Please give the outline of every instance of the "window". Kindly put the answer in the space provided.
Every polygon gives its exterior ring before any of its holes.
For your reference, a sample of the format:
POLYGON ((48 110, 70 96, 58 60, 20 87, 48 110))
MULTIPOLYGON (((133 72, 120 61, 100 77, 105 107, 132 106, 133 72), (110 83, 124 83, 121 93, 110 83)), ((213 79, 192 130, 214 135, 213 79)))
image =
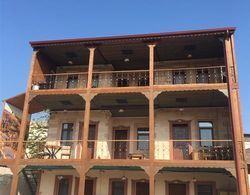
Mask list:
POLYGON ((184 71, 174 71, 173 74, 173 84, 185 84, 185 78, 186 76, 184 71))
POLYGON ((137 131, 137 150, 146 151, 150 150, 149 149, 149 141, 148 143, 149 137, 149 129, 147 128, 138 128, 137 131), (147 140, 145 141, 142 140, 147 140))
MULTIPOLYGON (((63 123, 62 127, 61 140, 72 140, 73 138, 73 123, 63 123)), ((66 142, 64 141, 60 143, 62 144, 61 145, 69 146, 70 144, 70 142, 66 142)))
POLYGON ((92 79, 92 88, 97 88, 99 83, 99 75, 97 74, 93 74, 92 79))
POLYGON ((129 82, 128 79, 124 78, 119 78, 117 81, 117 86, 120 87, 125 87, 129 86, 129 82))
POLYGON ((70 75, 69 77, 68 75, 67 88, 76 88, 78 83, 78 76, 76 75, 70 75))
POLYGON ((209 83, 209 75, 208 70, 205 70, 201 69, 203 70, 198 70, 197 73, 197 83, 209 83))
POLYGON ((197 190, 196 188, 197 192, 197 195, 214 195, 214 193, 213 184, 206 183, 202 184, 204 183, 198 183, 197 186, 197 190))
POLYGON ((72 176, 66 175, 57 175, 56 177, 55 186, 54 195, 69 195, 71 194, 72 182, 72 176))
POLYGON ((206 121, 200 121, 199 124, 199 128, 200 140, 209 140, 207 141, 201 141, 200 144, 202 147, 209 147, 213 146, 213 142, 210 140, 213 140, 213 126, 212 122, 206 121))
POLYGON ((108 194, 113 195, 123 195, 127 194, 127 181, 125 181, 118 179, 111 179, 110 181, 110 185, 109 183, 110 187, 109 186, 110 193, 108 194))

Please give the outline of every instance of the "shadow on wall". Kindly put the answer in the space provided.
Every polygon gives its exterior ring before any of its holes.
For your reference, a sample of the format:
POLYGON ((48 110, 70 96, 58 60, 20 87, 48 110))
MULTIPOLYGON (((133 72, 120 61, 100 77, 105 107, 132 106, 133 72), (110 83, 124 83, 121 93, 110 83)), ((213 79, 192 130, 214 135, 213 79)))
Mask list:
MULTIPOLYGON (((10 169, 5 167, 0 167, 0 195, 6 195, 10 194, 11 185, 12 177, 12 173, 10 169)), ((28 187, 28 185, 23 175, 21 174, 19 175, 18 190, 18 195, 32 195, 28 187)))

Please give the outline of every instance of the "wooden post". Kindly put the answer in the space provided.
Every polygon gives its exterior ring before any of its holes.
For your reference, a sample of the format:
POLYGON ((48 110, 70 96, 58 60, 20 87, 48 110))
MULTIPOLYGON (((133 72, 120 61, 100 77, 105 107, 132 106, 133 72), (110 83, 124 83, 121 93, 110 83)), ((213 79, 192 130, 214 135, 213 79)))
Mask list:
POLYGON ((154 49, 156 45, 154 44, 150 44, 148 45, 149 49, 149 83, 152 90, 154 88, 152 88, 154 84, 154 49))
POLYGON ((81 172, 79 180, 79 184, 78 195, 84 195, 85 189, 85 175, 86 174, 82 173, 81 172))
POLYGON ((153 195, 155 194, 155 181, 154 177, 156 176, 154 174, 151 170, 149 177, 149 189, 150 193, 148 194, 153 195))
MULTIPOLYGON (((18 182, 18 171, 16 168, 12 170, 12 174, 13 174, 12 178, 11 187, 10 195, 16 195, 17 194, 18 182)), ((16 164, 15 166, 17 166, 16 164)))
POLYGON ((94 61, 94 54, 95 48, 89 48, 90 53, 89 54, 89 58, 88 75, 87 92, 85 98, 85 107, 84 118, 83 133, 83 137, 82 150, 83 148, 82 155, 81 159, 87 160, 88 151, 87 153, 88 136, 89 124, 90 116, 91 104, 90 91, 92 84, 92 76, 94 61))
POLYGON ((14 165, 14 167, 16 167, 13 172, 13 174, 11 186, 11 191, 10 195, 16 195, 17 193, 18 175, 18 168, 17 170, 18 165, 23 153, 23 143, 26 131, 27 125, 28 120, 27 120, 29 113, 29 108, 30 94, 32 83, 32 78, 34 69, 34 65, 36 60, 37 54, 38 51, 34 51, 32 55, 32 59, 31 64, 29 76, 27 86, 25 97, 23 110, 22 115, 21 123, 19 133, 18 144, 15 162, 14 165))
POLYGON ((245 195, 249 194, 248 191, 247 167, 246 165, 245 156, 243 134, 241 122, 241 118, 239 101, 238 86, 238 82, 237 78, 236 67, 233 49, 232 46, 231 38, 228 36, 225 40, 225 53, 227 70, 228 82, 229 99, 231 124, 233 139, 234 153, 234 157, 237 179, 237 186, 238 194, 241 195, 245 195))
POLYGON ((154 78, 154 50, 155 44, 150 44, 149 46, 148 44, 149 50, 149 83, 150 87, 149 98, 149 130, 150 128, 149 135, 149 142, 150 140, 149 147, 150 145, 149 152, 149 156, 151 161, 155 160, 154 159, 154 123, 154 96, 153 92, 154 78))
POLYGON ((92 86, 92 76, 94 61, 94 54, 95 48, 89 48, 90 53, 89 54, 89 58, 88 73, 88 78, 87 89, 90 89, 92 86))

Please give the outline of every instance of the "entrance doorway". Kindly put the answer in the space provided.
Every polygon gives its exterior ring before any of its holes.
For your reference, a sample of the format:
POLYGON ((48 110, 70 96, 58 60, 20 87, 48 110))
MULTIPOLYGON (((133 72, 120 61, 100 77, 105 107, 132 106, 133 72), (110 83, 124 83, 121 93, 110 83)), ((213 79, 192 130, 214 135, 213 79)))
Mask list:
POLYGON ((128 141, 127 141, 129 136, 128 135, 128 130, 114 130, 113 133, 113 152, 114 150, 113 155, 114 159, 126 159, 128 156, 128 141))
POLYGON ((189 186, 185 183, 168 183, 167 186, 168 184, 167 189, 167 195, 188 195, 188 187, 186 186, 189 186))
POLYGON ((141 180, 137 181, 132 181, 132 195, 149 195, 149 184, 148 180, 141 180))
POLYGON ((187 123, 173 123, 172 126, 171 136, 172 144, 172 159, 177 160, 187 160, 191 159, 190 150, 190 131, 189 124, 187 123))

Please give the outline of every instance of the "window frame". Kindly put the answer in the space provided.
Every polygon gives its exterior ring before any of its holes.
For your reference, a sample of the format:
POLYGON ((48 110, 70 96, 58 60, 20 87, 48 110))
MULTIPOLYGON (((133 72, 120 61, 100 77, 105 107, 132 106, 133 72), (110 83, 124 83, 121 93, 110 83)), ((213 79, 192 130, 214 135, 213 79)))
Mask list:
POLYGON ((212 187, 212 195, 216 195, 216 182, 212 181, 198 181, 196 182, 195 183, 195 195, 198 195, 198 185, 211 185, 212 187))
POLYGON ((78 84, 78 79, 79 81, 78 75, 68 75, 67 82, 67 89, 72 89, 77 88, 78 84))
POLYGON ((74 123, 69 122, 66 122, 62 123, 61 133, 60 140, 62 141, 61 144, 62 145, 68 146, 70 143, 66 142, 66 140, 72 140, 73 139, 74 127, 74 123), (72 134, 70 135, 72 135, 70 139, 63 139, 63 134, 64 136, 63 132, 66 130, 70 131, 69 130, 69 127, 68 129, 64 129, 64 126, 65 124, 72 125, 71 130, 70 130, 72 134))
POLYGON ((58 177, 61 176, 64 178, 67 178, 69 181, 69 185, 68 194, 71 194, 72 192, 73 177, 72 175, 56 175, 55 178, 54 191, 54 195, 60 195, 58 194, 59 192, 59 185, 60 187, 59 183, 60 181, 58 177))
POLYGON ((209 120, 202 120, 198 121, 199 136, 200 142, 200 146, 203 147, 212 147, 214 146, 214 142, 208 141, 205 140, 201 141, 202 139, 201 134, 201 130, 211 130, 212 141, 213 139, 214 141, 214 125, 213 121, 209 120), (201 123, 204 122, 211 123, 212 127, 200 127, 200 123, 201 123), (211 142, 211 146, 206 146, 202 145, 202 142, 211 142))
MULTIPOLYGON (((147 140, 149 141, 149 128, 147 127, 138 127, 136 131, 137 141, 136 150, 139 151, 146 151, 144 150, 139 149, 139 141, 142 141, 140 140, 139 139, 139 134, 138 133, 139 129, 148 129, 148 139, 147 140)), ((148 144, 148 152, 149 150, 149 143, 148 144)), ((144 136, 146 133, 143 133, 144 136)))
POLYGON ((112 189, 112 183, 115 181, 119 181, 124 182, 124 188, 125 186, 124 195, 127 195, 128 189, 128 179, 123 181, 123 180, 120 179, 122 178, 110 178, 109 181, 109 193, 107 194, 112 195, 112 191, 113 187, 112 189))

